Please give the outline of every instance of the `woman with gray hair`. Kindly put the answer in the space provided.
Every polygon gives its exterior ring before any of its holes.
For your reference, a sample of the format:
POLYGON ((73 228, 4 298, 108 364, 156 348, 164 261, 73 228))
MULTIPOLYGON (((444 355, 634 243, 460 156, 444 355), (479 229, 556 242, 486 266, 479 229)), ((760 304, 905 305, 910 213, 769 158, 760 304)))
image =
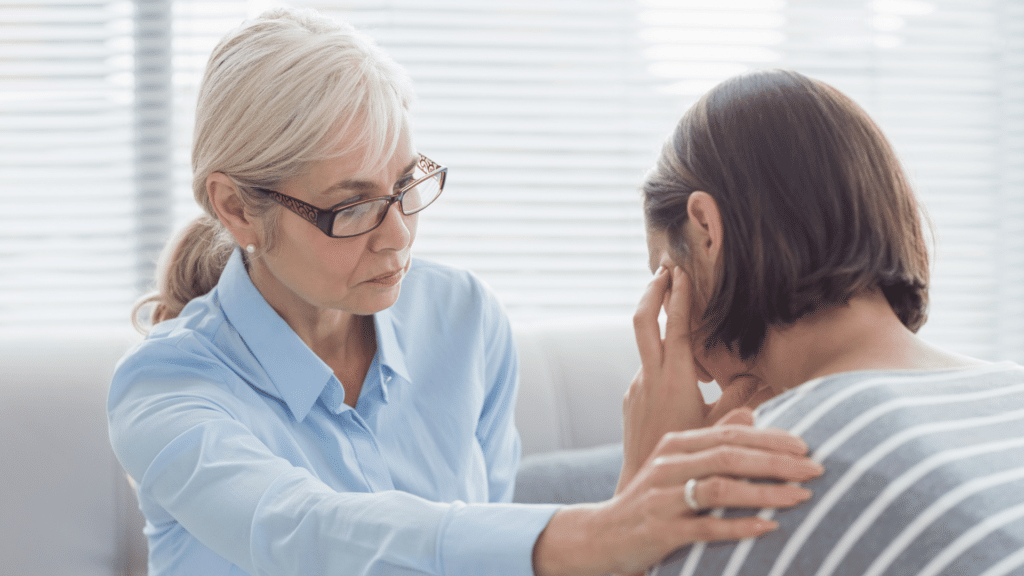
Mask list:
MULTIPOLYGON (((774 526, 756 518, 722 519, 695 516, 686 481, 697 476, 722 476, 724 490, 702 495, 704 505, 792 505, 808 495, 795 485, 754 486, 727 478, 746 475, 798 482, 816 476, 820 469, 803 458, 804 444, 789 434, 733 424, 693 434, 669 436, 609 502, 571 506, 510 504, 520 451, 512 416, 518 367, 508 321, 493 296, 469 273, 410 258, 419 213, 441 195, 448 170, 415 149, 407 118, 413 91, 404 71, 358 32, 308 11, 273 10, 231 32, 215 47, 199 95, 192 159, 195 198, 205 212, 167 247, 158 293, 142 302, 153 325, 146 340, 127 354, 117 367, 107 402, 111 440, 118 459, 136 483, 150 549, 149 575, 306 574, 592 574, 643 569, 679 545, 699 540, 758 536, 774 526)), ((740 412, 731 421, 744 423, 750 414, 740 412)))

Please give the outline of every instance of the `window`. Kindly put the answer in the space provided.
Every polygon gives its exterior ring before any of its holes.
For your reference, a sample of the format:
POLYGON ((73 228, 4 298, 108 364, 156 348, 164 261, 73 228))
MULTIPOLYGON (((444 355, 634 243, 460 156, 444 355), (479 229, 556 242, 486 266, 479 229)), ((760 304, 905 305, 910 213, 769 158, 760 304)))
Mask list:
POLYGON ((133 87, 131 3, 125 2, 95 4, 35 2, 0 9, 0 210, 0 326, 8 329, 42 324, 112 322, 114 310, 124 311, 135 294, 134 247, 136 236, 133 195, 133 87))
MULTIPOLYGON (((415 133, 419 149, 451 167, 446 195, 421 218, 417 254, 474 270, 494 288, 515 320, 630 314, 648 278, 637 187, 675 121, 700 93, 730 75, 755 67, 790 67, 831 83, 861 103, 882 126, 900 153, 932 219, 937 238, 932 290, 932 319, 921 333, 938 345, 983 358, 1024 360, 1024 3, 1007 0, 530 0, 506 4, 465 0, 361 0, 348 2, 302 2, 368 31, 409 71, 416 82, 415 133)), ((124 323, 129 305, 151 273, 152 248, 197 212, 191 197, 188 153, 196 85, 212 45, 226 30, 268 6, 266 2, 185 0, 75 5, 39 2, 29 8, 5 9, 0 24, 15 32, 0 39, 0 101, 2 169, 0 327, 11 329, 37 323, 124 323), (146 144, 164 157, 142 157, 140 123, 157 121, 161 113, 157 99, 142 107, 143 96, 170 95, 170 129, 146 144), (139 80, 153 54, 173 64, 144 94, 139 80), (159 55, 168 41, 138 32, 147 22, 171 19, 170 53, 159 55), (139 176, 152 166, 163 166, 163 179, 139 176), (157 45, 138 52, 144 39, 157 45)))

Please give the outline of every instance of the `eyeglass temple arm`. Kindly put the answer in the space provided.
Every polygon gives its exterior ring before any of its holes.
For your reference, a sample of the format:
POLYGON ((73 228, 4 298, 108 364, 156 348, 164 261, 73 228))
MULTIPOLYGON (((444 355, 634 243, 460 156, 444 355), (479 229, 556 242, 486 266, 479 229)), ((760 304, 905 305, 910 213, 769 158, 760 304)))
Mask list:
POLYGON ((426 173, 430 173, 442 168, 441 165, 431 160, 424 155, 420 154, 420 159, 418 162, 418 164, 422 170, 426 173))
POLYGON ((270 195, 278 202, 304 219, 322 229, 330 224, 325 216, 330 217, 330 213, 325 213, 318 208, 302 201, 285 195, 272 190, 260 189, 270 195))

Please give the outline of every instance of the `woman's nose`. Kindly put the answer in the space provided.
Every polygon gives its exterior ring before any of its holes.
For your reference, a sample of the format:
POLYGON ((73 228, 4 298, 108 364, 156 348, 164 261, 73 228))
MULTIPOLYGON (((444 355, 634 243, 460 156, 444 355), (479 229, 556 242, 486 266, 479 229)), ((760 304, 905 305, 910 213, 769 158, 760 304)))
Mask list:
POLYGON ((401 250, 408 247, 412 236, 408 220, 416 217, 416 215, 406 216, 402 213, 398 202, 394 202, 388 208, 383 221, 379 227, 371 232, 371 246, 375 251, 386 250, 401 250))

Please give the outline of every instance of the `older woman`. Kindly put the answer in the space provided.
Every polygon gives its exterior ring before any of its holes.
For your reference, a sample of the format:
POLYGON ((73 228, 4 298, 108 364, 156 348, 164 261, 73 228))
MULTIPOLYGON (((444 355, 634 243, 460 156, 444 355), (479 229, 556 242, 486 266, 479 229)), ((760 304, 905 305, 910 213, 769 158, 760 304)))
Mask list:
MULTIPOLYGON (((679 545, 701 538, 736 538, 762 534, 774 525, 756 518, 728 520, 695 517, 684 496, 684 482, 695 475, 753 475, 800 482, 821 470, 804 458, 802 441, 782 431, 759 432, 742 425, 680 438, 661 449, 610 502, 566 507, 510 504, 519 456, 513 415, 518 365, 507 319, 492 295, 472 274, 410 258, 419 213, 442 194, 447 170, 415 148, 406 113, 413 94, 405 72, 354 30, 305 11, 275 10, 226 35, 209 59, 198 102, 193 157, 195 199, 205 211, 170 247, 152 317, 150 336, 119 363, 109 394, 110 435, 116 454, 136 483, 149 543, 151 575, 316 574, 596 574, 645 568, 679 545)), ((807 497, 806 491, 793 485, 758 488, 736 481, 706 503, 720 505, 791 505, 807 497)))
MULTIPOLYGON (((696 380, 716 381, 726 394, 760 403, 756 422, 797 432, 810 444, 812 458, 825 464, 826 474, 808 483, 815 495, 806 505, 782 511, 763 510, 759 517, 778 520, 782 528, 761 540, 715 546, 693 545, 680 550, 655 572, 660 575, 800 575, 1022 574, 1024 557, 1024 369, 1012 363, 991 364, 938 349, 915 335, 927 317, 928 257, 917 201, 888 142, 863 110, 832 87, 790 71, 762 71, 730 79, 710 91, 683 116, 643 188, 651 269, 659 270, 636 317, 643 367, 627 398, 633 433, 626 443, 625 484, 665 431, 704 426, 715 411, 697 401, 696 380), (663 301, 668 312, 666 339, 661 342, 656 317, 663 301)), ((718 480, 696 478, 696 494, 712 491, 718 480)))

